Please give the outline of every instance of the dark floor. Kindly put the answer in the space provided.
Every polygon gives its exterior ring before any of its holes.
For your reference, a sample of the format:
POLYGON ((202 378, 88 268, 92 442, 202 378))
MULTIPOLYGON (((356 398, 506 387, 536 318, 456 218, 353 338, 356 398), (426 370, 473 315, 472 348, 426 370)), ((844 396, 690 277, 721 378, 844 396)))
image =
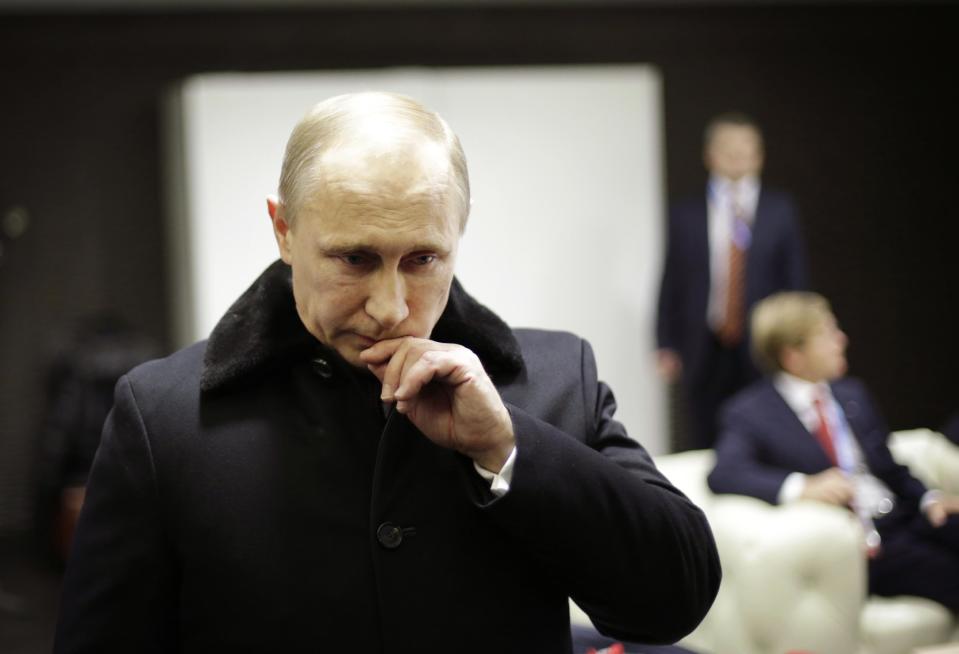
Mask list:
POLYGON ((61 573, 48 556, 42 554, 31 534, 0 532, 0 653, 5 654, 46 654, 51 651, 59 591, 61 573))

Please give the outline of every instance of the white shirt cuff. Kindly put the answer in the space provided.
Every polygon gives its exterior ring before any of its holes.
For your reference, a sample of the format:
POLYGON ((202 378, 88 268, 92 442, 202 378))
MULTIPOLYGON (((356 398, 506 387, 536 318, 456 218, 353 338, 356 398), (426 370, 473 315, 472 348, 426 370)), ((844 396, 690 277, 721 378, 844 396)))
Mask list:
POLYGON ((490 482, 490 489, 495 497, 501 497, 509 490, 516 456, 516 449, 515 445, 499 473, 495 473, 485 469, 473 461, 474 467, 478 474, 484 479, 490 482))
POLYGON ((780 489, 777 497, 779 504, 785 504, 796 501, 800 499, 805 488, 806 477, 803 473, 793 472, 788 475, 784 481, 780 489))

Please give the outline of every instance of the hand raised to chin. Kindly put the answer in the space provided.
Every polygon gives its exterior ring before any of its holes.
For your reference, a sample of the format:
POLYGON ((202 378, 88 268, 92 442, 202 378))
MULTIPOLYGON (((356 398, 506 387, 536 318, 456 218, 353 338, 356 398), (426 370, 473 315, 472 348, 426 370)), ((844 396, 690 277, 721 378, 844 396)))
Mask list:
POLYGON ((397 411, 403 414, 429 439, 440 446, 456 450, 471 458, 480 466, 493 472, 499 472, 516 444, 510 416, 497 391, 476 355, 465 347, 412 337, 402 337, 378 342, 360 354, 360 358, 382 383, 381 400, 395 401, 397 411))

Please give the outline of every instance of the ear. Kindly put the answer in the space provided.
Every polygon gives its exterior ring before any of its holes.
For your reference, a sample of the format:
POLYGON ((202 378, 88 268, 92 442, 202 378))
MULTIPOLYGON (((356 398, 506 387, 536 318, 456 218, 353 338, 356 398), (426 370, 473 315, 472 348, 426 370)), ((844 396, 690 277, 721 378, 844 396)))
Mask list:
POLYGON ((790 346, 784 346, 779 355, 780 364, 783 370, 795 376, 800 376, 802 366, 804 361, 802 352, 798 348, 790 346))
POLYGON ((289 224, 286 219, 285 209, 276 196, 271 195, 266 199, 269 216, 272 224, 273 230, 278 246, 281 259, 288 264, 292 264, 292 243, 293 235, 289 224))

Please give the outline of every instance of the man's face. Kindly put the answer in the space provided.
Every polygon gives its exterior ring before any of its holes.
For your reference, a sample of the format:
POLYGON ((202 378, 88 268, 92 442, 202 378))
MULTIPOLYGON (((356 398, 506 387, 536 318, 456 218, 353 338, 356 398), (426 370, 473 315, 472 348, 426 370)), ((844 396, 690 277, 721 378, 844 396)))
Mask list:
POLYGON ((449 193, 444 184, 435 182, 443 173, 434 169, 444 162, 385 156, 369 157, 354 151, 328 163, 325 181, 300 210, 293 226, 286 230, 273 218, 282 257, 292 267, 293 289, 298 314, 308 331, 354 366, 365 367, 358 355, 379 340, 407 336, 427 338, 446 306, 460 237, 459 218, 450 208, 449 193))
POLYGON ((807 380, 815 382, 834 380, 846 374, 847 362, 845 354, 848 341, 847 336, 838 326, 834 316, 828 313, 800 347, 793 348, 792 373, 807 380))
POLYGON ((715 131, 704 152, 704 162, 709 172, 735 181, 745 176, 760 174, 763 164, 763 149, 759 133, 753 127, 737 125, 721 125, 715 131))

